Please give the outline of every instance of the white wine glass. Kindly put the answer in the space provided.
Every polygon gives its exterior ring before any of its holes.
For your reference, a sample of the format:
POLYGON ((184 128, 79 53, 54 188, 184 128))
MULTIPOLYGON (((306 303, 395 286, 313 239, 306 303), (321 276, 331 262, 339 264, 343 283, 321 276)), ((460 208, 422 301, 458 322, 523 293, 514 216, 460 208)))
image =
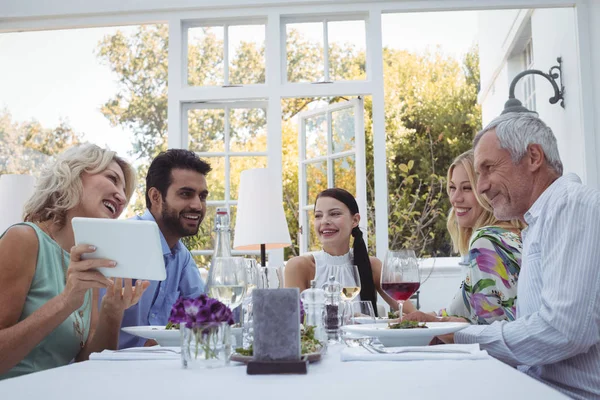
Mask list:
POLYGON ((243 257, 216 257, 209 273, 209 278, 207 283, 209 296, 218 300, 233 310, 241 304, 247 289, 248 282, 246 264, 243 257))
POLYGON ((398 251, 388 251, 382 268, 381 279, 381 288, 393 299, 398 303, 399 318, 402 319, 404 302, 410 298, 420 287, 420 272, 419 263, 414 250, 400 250, 398 251))
MULTIPOLYGON (((341 298, 343 302, 342 309, 345 313, 349 308, 350 304, 359 294, 361 290, 361 283, 357 265, 346 264, 344 265, 333 266, 331 270, 334 277, 341 287, 341 298)), ((345 317, 343 321, 346 321, 345 317)))

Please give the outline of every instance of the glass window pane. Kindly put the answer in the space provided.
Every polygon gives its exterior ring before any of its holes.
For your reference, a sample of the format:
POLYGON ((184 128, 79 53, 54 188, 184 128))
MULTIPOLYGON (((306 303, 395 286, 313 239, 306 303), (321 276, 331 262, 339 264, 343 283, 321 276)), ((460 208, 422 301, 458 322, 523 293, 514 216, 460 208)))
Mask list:
POLYGON ((355 156, 347 156, 339 158, 333 160, 334 178, 334 187, 341 188, 346 190, 352 194, 356 196, 356 179, 355 156))
POLYGON ((203 222, 201 224, 197 235, 192 238, 185 238, 186 244, 192 250, 209 250, 213 249, 215 239, 214 224, 216 213, 216 206, 208 206, 203 222))
POLYGON ((308 251, 317 251, 321 249, 321 245, 319 240, 315 231, 314 222, 314 210, 305 211, 309 222, 304 225, 309 229, 308 240, 308 251))
POLYGON ((241 156, 237 157, 230 157, 230 199, 237 199, 238 195, 238 191, 241 172, 247 169, 262 168, 266 168, 267 164, 267 157, 263 156, 249 157, 251 156, 241 156))
POLYGON ((230 109, 230 152, 254 152, 267 151, 267 125, 266 110, 258 108, 251 109, 230 109))
POLYGON ((327 155, 327 119, 326 114, 322 114, 311 117, 305 119, 305 135, 306 159, 316 158, 315 157, 327 155))
POLYGON ((329 67, 330 80, 334 81, 339 80, 362 80, 366 79, 366 32, 365 21, 336 21, 332 22, 328 22, 329 67))
POLYGON ((347 108, 332 112, 332 130, 333 152, 334 153, 353 150, 355 145, 355 129, 354 108, 347 108))
POLYGON ((265 25, 245 25, 243 26, 230 26, 228 40, 229 64, 229 84, 261 84, 265 83, 265 25))
POLYGON ((237 212, 237 206, 233 205, 230 205, 230 220, 231 238, 230 236, 232 249, 233 250, 234 237, 235 231, 236 220, 237 212))
POLYGON ((188 135, 189 141, 188 146, 191 151, 200 152, 225 152, 224 131, 225 121, 224 110, 212 109, 196 109, 188 111, 188 135))
POLYGON ((224 84, 224 31, 223 27, 198 27, 188 29, 188 85, 193 86, 211 86, 224 84))
POLYGON ((319 193, 327 188, 327 161, 321 161, 323 162, 312 163, 305 165, 306 171, 306 175, 307 195, 306 204, 313 204, 316 198, 319 193))
POLYGON ((287 78, 288 82, 318 82, 324 80, 324 54, 323 23, 320 22, 316 23, 309 23, 287 24, 286 31, 287 78))
POLYGON ((207 182, 209 193, 208 200, 213 201, 218 201, 225 200, 225 157, 203 157, 203 160, 207 162, 211 165, 212 169, 207 176, 207 182))

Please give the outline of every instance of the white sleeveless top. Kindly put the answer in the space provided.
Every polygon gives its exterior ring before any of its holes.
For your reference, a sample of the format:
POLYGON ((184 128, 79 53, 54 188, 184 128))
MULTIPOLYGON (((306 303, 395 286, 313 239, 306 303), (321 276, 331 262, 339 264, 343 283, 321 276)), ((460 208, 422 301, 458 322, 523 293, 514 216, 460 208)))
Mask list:
MULTIPOLYGON (((340 256, 334 256, 329 254, 323 250, 312 253, 315 261, 315 278, 317 288, 322 288, 327 282, 332 273, 332 268, 337 266, 346 265, 354 265, 353 260, 353 251, 352 249, 347 253, 340 256)), ((346 276, 349 279, 353 279, 352 275, 348 272, 346 276)), ((353 301, 360 301, 360 296, 359 294, 353 301)))

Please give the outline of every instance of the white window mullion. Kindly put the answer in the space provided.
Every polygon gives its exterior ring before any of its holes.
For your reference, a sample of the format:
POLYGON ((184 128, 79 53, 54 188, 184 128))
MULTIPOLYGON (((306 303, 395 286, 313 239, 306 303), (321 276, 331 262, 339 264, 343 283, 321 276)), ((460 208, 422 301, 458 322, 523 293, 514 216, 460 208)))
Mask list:
POLYGON ((228 36, 229 29, 229 25, 225 24, 223 29, 224 29, 223 33, 224 37, 224 55, 223 59, 224 69, 224 86, 228 86, 230 85, 229 78, 229 34, 228 36))
POLYGON ((332 112, 328 111, 326 114, 327 118, 327 175, 328 187, 334 187, 334 177, 333 162, 332 158, 333 150, 332 116, 332 112))
POLYGON ((323 41, 324 45, 323 45, 324 67, 324 82, 328 82, 330 81, 329 70, 329 52, 328 29, 328 24, 327 20, 323 20, 323 41))
POLYGON ((230 107, 226 106, 224 109, 224 129, 225 153, 225 200, 228 205, 231 199, 230 192, 230 153, 229 155, 230 147, 230 107))
POLYGON ((171 19, 169 23, 168 69, 168 123, 169 129, 167 134, 168 148, 182 148, 183 144, 187 142, 187 130, 182 131, 182 123, 187 114, 183 113, 180 101, 183 84, 184 69, 187 59, 183 50, 183 44, 188 42, 183 37, 182 31, 187 32, 183 27, 180 19, 171 19))
POLYGON ((386 164, 385 110, 383 54, 381 10, 370 11, 367 26, 367 53, 370 57, 366 64, 371 66, 370 84, 372 88, 372 116, 374 175, 374 184, 376 239, 376 252, 378 258, 384 259, 388 249, 388 194, 386 164))

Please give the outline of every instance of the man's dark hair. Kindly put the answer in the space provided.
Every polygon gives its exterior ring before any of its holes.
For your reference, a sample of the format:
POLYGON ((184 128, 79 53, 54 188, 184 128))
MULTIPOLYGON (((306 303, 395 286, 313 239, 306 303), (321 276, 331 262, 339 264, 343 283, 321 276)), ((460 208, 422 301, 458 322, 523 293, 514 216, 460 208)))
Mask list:
POLYGON ((152 187, 156 188, 165 200, 168 189, 172 182, 172 177, 171 173, 173 169, 182 169, 195 171, 206 176, 212 169, 209 163, 202 160, 192 151, 181 149, 171 149, 162 152, 154 158, 148 170, 146 178, 146 190, 145 194, 146 200, 146 206, 149 210, 152 204, 148 193, 152 187))

